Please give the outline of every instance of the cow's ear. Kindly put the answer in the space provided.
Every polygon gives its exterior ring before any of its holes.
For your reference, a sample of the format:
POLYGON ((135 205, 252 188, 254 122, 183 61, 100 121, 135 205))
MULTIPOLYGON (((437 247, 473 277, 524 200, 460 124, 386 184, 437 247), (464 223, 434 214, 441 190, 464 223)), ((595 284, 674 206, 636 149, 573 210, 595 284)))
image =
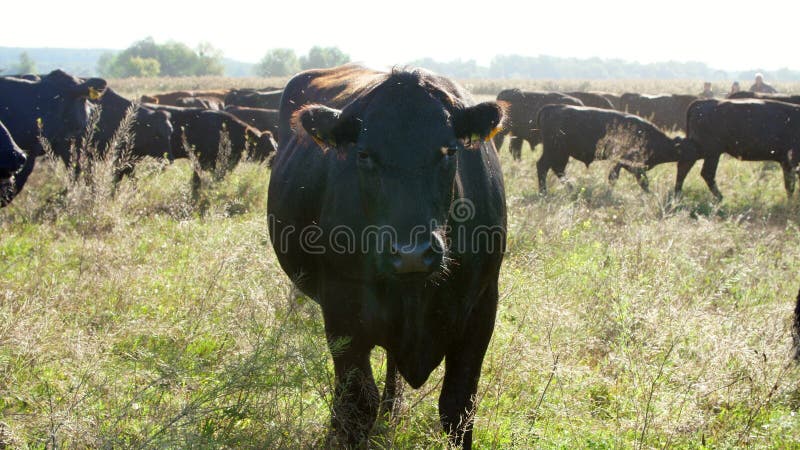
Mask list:
POLYGON ((361 130, 361 121, 354 117, 343 116, 342 111, 320 105, 309 105, 299 110, 295 115, 294 125, 298 132, 300 127, 323 148, 340 146, 356 142, 361 130))
POLYGON ((502 102, 485 102, 455 112, 453 118, 454 130, 457 138, 466 140, 470 142, 489 141, 495 134, 501 130, 504 122, 506 105, 502 102))
POLYGON ((73 94, 80 97, 85 97, 91 100, 97 100, 103 95, 107 87, 107 83, 104 79, 98 78, 90 78, 77 86, 73 90, 73 94))

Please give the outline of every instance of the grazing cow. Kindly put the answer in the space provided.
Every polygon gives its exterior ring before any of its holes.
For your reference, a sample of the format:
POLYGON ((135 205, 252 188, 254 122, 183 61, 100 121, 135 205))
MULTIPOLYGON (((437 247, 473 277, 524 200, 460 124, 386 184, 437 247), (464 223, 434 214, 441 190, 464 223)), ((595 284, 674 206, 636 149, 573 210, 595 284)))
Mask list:
POLYGON ((800 95, 772 94, 757 93, 749 91, 740 91, 728 95, 727 99, 757 99, 777 101, 800 105, 800 95))
POLYGON ((19 146, 29 151, 25 167, 14 177, 17 190, 21 189, 34 167, 36 157, 45 154, 39 139, 40 134, 48 140, 55 154, 61 158, 65 163, 69 163, 71 143, 79 139, 86 128, 91 104, 88 99, 98 99, 106 90, 106 81, 98 78, 80 80, 60 70, 56 70, 34 81, 10 77, 0 79, 0 121, 4 123, 8 131, 19 146))
POLYGON ((693 95, 664 94, 660 95, 650 95, 631 93, 625 93, 620 97, 619 110, 640 116, 652 121, 653 124, 665 130, 669 130, 676 129, 685 131, 685 120, 688 107, 697 97, 693 95))
POLYGON ((232 114, 241 120, 257 129, 270 131, 274 136, 278 136, 278 110, 232 106, 226 106, 225 111, 232 114))
POLYGON ((0 207, 4 207, 10 203, 19 190, 16 185, 15 174, 22 169, 26 161, 26 155, 17 145, 4 125, 0 121, 0 207))
POLYGON ((572 91, 565 94, 580 99, 584 106, 605 109, 615 109, 614 105, 608 98, 604 96, 605 94, 589 92, 572 91))
POLYGON ((266 109, 278 109, 281 101, 283 90, 266 91, 262 91, 251 89, 234 89, 225 97, 224 102, 227 105, 251 107, 266 109))
POLYGON ((676 183, 676 193, 680 193, 685 177, 697 159, 704 159, 701 175, 716 198, 721 201, 722 195, 715 182, 716 171, 721 154, 727 153, 741 160, 754 161, 775 161, 780 163, 784 174, 785 189, 790 198, 794 190, 797 167, 800 160, 800 106, 779 102, 752 99, 748 100, 699 100, 691 104, 687 113, 687 139, 692 140, 698 150, 695 158, 679 162, 676 183))
POLYGON ((503 119, 502 109, 495 101, 475 105, 464 89, 447 79, 422 70, 396 70, 386 74, 352 65, 308 71, 296 75, 287 85, 280 109, 280 147, 273 165, 268 196, 269 235, 283 269, 304 293, 320 305, 335 367, 335 389, 329 445, 364 446, 377 414, 395 409, 400 375, 414 388, 420 387, 444 358, 445 370, 439 404, 440 420, 452 443, 470 449, 476 393, 483 358, 492 334, 498 299, 498 278, 505 242, 506 210, 502 173, 496 151, 489 140, 503 119), (385 348, 388 356, 386 388, 380 403, 370 364, 370 352, 376 345, 385 348), (307 232, 317 232, 321 240, 308 239, 307 232))
MULTIPOLYGON (((167 157, 172 159, 171 147, 170 143, 173 129, 168 112, 155 110, 141 106, 136 109, 135 121, 132 126, 134 137, 133 145, 131 151, 133 156, 141 157, 148 156, 156 158, 167 157)), ((132 103, 114 91, 109 87, 100 100, 101 112, 95 136, 95 144, 101 153, 105 153, 109 144, 113 138, 132 103)))
POLYGON ((548 92, 522 91, 518 89, 508 89, 500 92, 497 97, 497 102, 504 102, 508 104, 508 116, 506 128, 494 137, 495 146, 499 149, 502 144, 505 133, 510 135, 509 149, 514 159, 520 160, 523 141, 527 140, 531 149, 541 142, 541 135, 535 125, 538 112, 546 104, 566 104, 578 106, 584 105, 579 99, 562 93, 554 92, 548 92))
MULTIPOLYGON (((230 143, 231 150, 226 171, 235 167, 246 150, 250 158, 256 161, 265 161, 278 147, 269 131, 262 132, 250 126, 228 113, 220 111, 149 104, 145 106, 168 112, 174 129, 171 140, 171 149, 175 158, 189 158, 187 150, 183 144, 185 138, 188 145, 193 148, 201 167, 205 170, 215 170, 222 140, 223 130, 227 131, 230 143)), ((193 185, 199 185, 199 176, 195 173, 193 177, 193 185)))
POLYGON ((646 171, 659 164, 678 161, 684 150, 690 148, 690 143, 680 137, 671 139, 651 123, 639 117, 612 110, 564 105, 547 105, 541 109, 538 119, 543 141, 543 153, 537 164, 537 171, 540 193, 546 193, 546 178, 548 170, 552 169, 558 177, 563 179, 565 168, 570 157, 578 160, 588 165, 595 160, 608 159, 615 156, 620 159, 609 175, 609 180, 613 182, 618 177, 620 169, 624 168, 635 176, 643 190, 648 191, 646 171))

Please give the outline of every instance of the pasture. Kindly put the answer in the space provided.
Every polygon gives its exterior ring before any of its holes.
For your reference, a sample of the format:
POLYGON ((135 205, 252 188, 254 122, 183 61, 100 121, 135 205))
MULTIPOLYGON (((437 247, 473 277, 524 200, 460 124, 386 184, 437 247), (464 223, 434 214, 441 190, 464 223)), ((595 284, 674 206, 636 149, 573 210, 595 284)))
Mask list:
MULTIPOLYGON (((631 175, 623 173, 613 189, 605 179, 613 162, 596 162, 588 169, 573 160, 567 169, 573 189, 560 185, 551 173, 548 196, 539 196, 534 164, 542 150, 523 147, 523 161, 512 161, 506 145, 501 151, 509 214, 508 248, 501 275, 499 316, 481 376, 474 445, 484 448, 800 448, 800 370, 791 360, 791 319, 800 279, 800 202, 785 196, 780 168, 776 163, 746 163, 723 156, 717 178, 726 199, 717 204, 699 175, 699 164, 689 173, 681 200, 672 199, 676 165, 666 163, 649 172, 651 195, 642 192, 631 175)), ((297 293, 278 265, 267 236, 266 194, 270 174, 266 164, 242 163, 222 181, 206 174, 197 199, 190 192, 191 165, 182 160, 170 166, 151 160, 111 191, 111 169, 100 162, 75 182, 61 164, 40 164, 22 192, 0 217, 0 448, 310 448, 323 444, 333 389, 333 372, 318 306, 297 293)), ((442 371, 440 367, 419 391, 405 388, 403 414, 395 423, 378 422, 371 441, 374 448, 433 448, 446 446, 436 410, 442 371)), ((613 81, 527 82, 521 88, 695 93, 697 82, 613 81)), ((108 82, 130 99, 148 91, 279 84, 286 80, 160 79, 108 82)), ((511 83, 488 80, 464 83, 483 99, 511 83)), ((386 360, 381 350, 373 352, 373 367, 381 388, 386 360)))

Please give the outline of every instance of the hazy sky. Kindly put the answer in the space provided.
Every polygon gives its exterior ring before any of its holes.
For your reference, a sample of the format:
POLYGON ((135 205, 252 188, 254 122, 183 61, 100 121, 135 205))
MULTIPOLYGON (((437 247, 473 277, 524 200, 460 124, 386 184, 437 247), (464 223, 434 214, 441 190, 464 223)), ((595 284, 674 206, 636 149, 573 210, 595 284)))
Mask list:
POLYGON ((598 1, 580 2, 572 0, 513 2, 501 0, 447 3, 434 0, 380 1, 295 0, 250 2, 240 0, 206 1, 141 0, 120 2, 88 0, 4 1, 0 45, 14 47, 123 48, 148 35, 160 42, 171 39, 194 46, 203 40, 222 50, 227 57, 255 63, 269 48, 288 47, 304 54, 312 45, 338 46, 355 60, 378 66, 399 64, 427 56, 440 60, 473 59, 486 65, 494 54, 550 55, 568 57, 618 58, 645 63, 670 60, 707 62, 712 67, 725 70, 800 68, 796 22, 800 14, 800 2, 767 0, 721 4, 698 0, 646 1, 598 1))

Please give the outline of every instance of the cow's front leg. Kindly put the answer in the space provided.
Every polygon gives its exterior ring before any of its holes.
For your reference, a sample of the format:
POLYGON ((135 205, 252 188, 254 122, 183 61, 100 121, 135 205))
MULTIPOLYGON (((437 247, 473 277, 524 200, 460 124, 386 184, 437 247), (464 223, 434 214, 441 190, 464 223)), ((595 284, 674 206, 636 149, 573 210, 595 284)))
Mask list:
POLYGON ((387 366, 384 390, 381 400, 380 411, 380 415, 386 417, 386 419, 392 419, 396 418, 400 411, 402 404, 402 396, 404 383, 396 364, 392 355, 387 353, 387 366))
POLYGON ((790 162, 786 161, 781 163, 782 170, 783 170, 785 189, 789 198, 791 198, 795 189, 797 174, 794 167, 793 168, 790 162))
POLYGON ((497 306, 498 293, 496 284, 487 290, 479 304, 471 314, 463 337, 449 348, 445 358, 445 372, 443 385, 439 400, 439 408, 441 423, 453 446, 470 449, 472 444, 472 432, 476 403, 476 395, 483 359, 493 331, 497 306))
POLYGON ((630 169, 631 172, 635 177, 641 189, 645 192, 649 192, 649 180, 645 170, 640 168, 635 169, 630 169))
POLYGON ((521 160, 522 149, 524 141, 522 138, 515 136, 511 135, 509 141, 509 149, 512 156, 514 160, 521 160))
POLYGON ((697 160, 684 160, 682 161, 678 161, 677 166, 677 173, 676 178, 675 193, 676 197, 681 195, 684 182, 686 177, 693 166, 697 160))
POLYGON ((378 391, 374 381, 369 359, 371 347, 341 333, 336 333, 326 330, 330 350, 333 356, 335 376, 335 390, 332 409, 331 428, 328 438, 328 446, 351 448, 364 445, 377 417, 379 402, 378 391))

